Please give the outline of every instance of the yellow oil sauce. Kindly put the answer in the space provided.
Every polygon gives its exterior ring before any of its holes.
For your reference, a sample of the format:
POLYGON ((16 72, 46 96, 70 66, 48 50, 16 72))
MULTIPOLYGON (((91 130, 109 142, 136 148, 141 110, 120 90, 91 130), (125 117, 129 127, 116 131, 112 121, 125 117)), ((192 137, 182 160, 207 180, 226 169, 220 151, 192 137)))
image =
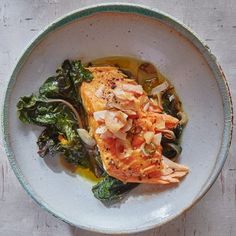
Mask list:
POLYGON ((129 72, 128 73, 127 75, 131 78, 136 80, 139 84, 143 86, 144 90, 149 94, 153 88, 166 81, 168 82, 171 88, 172 92, 175 96, 176 101, 178 101, 179 105, 179 111, 183 111, 182 103, 180 101, 179 97, 176 92, 170 81, 159 71, 157 67, 152 64, 152 63, 135 58, 129 57, 117 56, 114 56, 110 57, 106 57, 93 60, 87 64, 91 66, 114 66, 120 68, 125 73, 129 72))
POLYGON ((80 176, 93 183, 97 183, 103 178, 97 178, 92 172, 89 168, 83 168, 81 167, 67 162, 63 156, 60 156, 60 163, 63 167, 65 169, 70 172, 74 174, 78 174, 80 176))
POLYGON ((152 63, 141 60, 136 58, 119 56, 114 56, 112 57, 107 57, 96 59, 90 62, 89 64, 93 66, 103 66, 107 65, 110 66, 114 66, 123 69, 123 70, 131 72, 133 78, 137 80, 138 80, 139 84, 144 84, 145 80, 150 79, 156 78, 157 80, 155 86, 167 80, 167 78, 163 75, 160 72, 152 63), (142 67, 145 67, 146 64, 147 73, 141 73, 143 72, 142 67))

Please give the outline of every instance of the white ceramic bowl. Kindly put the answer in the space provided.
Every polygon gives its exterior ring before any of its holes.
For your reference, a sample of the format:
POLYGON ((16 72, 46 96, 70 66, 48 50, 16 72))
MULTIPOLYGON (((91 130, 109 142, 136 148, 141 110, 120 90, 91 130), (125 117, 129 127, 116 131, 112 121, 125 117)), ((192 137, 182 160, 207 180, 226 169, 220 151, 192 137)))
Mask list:
POLYGON ((174 218, 193 205, 196 201, 200 199, 213 183, 218 175, 226 158, 231 139, 232 123, 232 105, 226 81, 219 66, 206 46, 187 28, 170 17, 160 12, 132 5, 108 4, 75 11, 53 23, 36 38, 25 51, 18 63, 12 75, 6 94, 3 124, 6 150, 13 170, 24 188, 39 205, 66 222, 85 229, 108 233, 127 233, 145 230, 162 224, 174 218), (95 199, 91 191, 92 184, 79 176, 75 177, 64 172, 57 163, 56 159, 48 159, 47 163, 37 155, 36 141, 40 128, 23 125, 16 117, 16 104, 19 97, 36 91, 46 78, 54 73, 56 68, 67 58, 71 59, 80 58, 84 61, 112 55, 118 55, 136 57, 152 62, 169 78, 174 85, 183 102, 184 107, 189 116, 189 121, 183 136, 183 151, 179 160, 190 167, 190 172, 180 184, 170 188, 146 185, 141 185, 131 192, 127 198, 116 206, 107 207, 95 199))

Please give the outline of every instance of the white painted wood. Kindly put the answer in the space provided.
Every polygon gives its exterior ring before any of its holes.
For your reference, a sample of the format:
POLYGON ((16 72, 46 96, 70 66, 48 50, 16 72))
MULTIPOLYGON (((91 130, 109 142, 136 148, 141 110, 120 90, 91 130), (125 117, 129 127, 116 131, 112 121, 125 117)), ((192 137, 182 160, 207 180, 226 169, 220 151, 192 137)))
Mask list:
MULTIPOLYGON (((139 3, 158 8, 172 15, 189 26, 203 39, 207 42, 212 51, 217 57, 223 68, 230 85, 233 98, 236 103, 236 63, 236 6, 234 0, 217 0, 213 1, 197 0, 199 1, 182 0, 176 1, 172 0, 166 1, 165 0, 153 1, 149 0, 143 1, 125 1, 139 3)), ((20 56, 23 49, 37 33, 53 20, 72 10, 83 6, 107 1, 89 0, 85 1, 79 0, 0 0, 0 108, 2 108, 3 96, 9 77, 18 57, 20 56)), ((229 156, 223 170, 218 179, 211 189, 201 201, 193 208, 181 216, 169 223, 159 228, 135 235, 142 235, 146 236, 157 235, 189 236, 208 235, 218 236, 225 235, 236 235, 236 161, 235 157, 236 151, 234 144, 236 140, 236 134, 234 136, 229 156)), ((20 185, 9 166, 6 156, 2 147, 2 140, 0 140, 0 235, 3 236, 26 236, 31 235, 36 236, 53 235, 62 236, 67 235, 71 236, 100 235, 74 228, 58 220, 41 209, 29 198, 20 185)))

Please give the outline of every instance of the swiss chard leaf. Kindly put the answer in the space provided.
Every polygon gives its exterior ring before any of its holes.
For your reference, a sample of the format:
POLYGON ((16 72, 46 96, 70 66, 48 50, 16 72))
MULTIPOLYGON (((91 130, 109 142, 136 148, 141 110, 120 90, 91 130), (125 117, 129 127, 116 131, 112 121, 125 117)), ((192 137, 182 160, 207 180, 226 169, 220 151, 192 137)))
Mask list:
POLYGON ((65 60, 62 65, 56 72, 56 76, 50 77, 46 80, 44 84, 40 87, 39 92, 41 96, 44 96, 48 98, 60 98, 65 99, 72 103, 73 105, 78 106, 78 104, 81 100, 78 92, 78 88, 82 83, 83 81, 90 82, 93 78, 92 74, 89 70, 85 69, 81 63, 81 61, 74 61, 70 62, 69 60, 65 60))
POLYGON ((78 61, 73 61, 71 62, 71 66, 70 75, 72 79, 76 85, 82 85, 80 84, 84 81, 89 82, 93 79, 92 73, 90 71, 83 67, 80 60, 76 60, 78 61))
POLYGON ((122 196, 123 198, 125 194, 137 186, 139 184, 132 183, 128 183, 126 184, 121 181, 114 178, 110 176, 106 176, 102 181, 97 184, 98 185, 93 186, 92 190, 95 197, 101 201, 107 204, 112 203, 113 201, 122 199, 122 196))
POLYGON ((20 118, 22 122, 27 123, 35 124, 41 126, 47 127, 47 129, 43 131, 38 140, 39 152, 40 156, 44 157, 47 153, 53 154, 57 152, 63 153, 68 161, 68 162, 88 167, 88 163, 87 156, 88 154, 86 149, 83 145, 81 140, 77 132, 78 125, 75 116, 71 110, 67 106, 62 103, 54 102, 50 102, 43 98, 38 98, 32 94, 30 97, 22 97, 17 105, 19 118, 20 118), (61 137, 62 141, 59 140, 59 136, 61 137))
POLYGON ((38 153, 41 157, 45 157, 48 154, 52 155, 59 151, 60 149, 60 143, 58 137, 59 134, 57 130, 50 128, 46 128, 40 135, 38 138, 37 144, 39 149, 38 152, 38 153))
POLYGON ((178 98, 179 97, 176 97, 172 89, 168 89, 162 96, 162 104, 164 112, 168 114, 177 118, 178 118, 177 113, 180 111, 181 103, 178 98), (171 99, 172 95, 175 98, 171 99))
POLYGON ((85 148, 83 146, 78 143, 76 145, 72 146, 69 147, 62 142, 60 142, 59 137, 63 135, 57 130, 52 129, 50 128, 46 128, 41 134, 38 139, 37 143, 39 148, 38 154, 42 157, 44 157, 49 154, 49 155, 53 155, 57 153, 60 153, 64 155, 66 161, 75 165, 79 165, 85 167, 89 167, 89 162, 87 158, 87 151, 83 149, 85 148))
POLYGON ((83 81, 90 82, 93 78, 92 73, 85 69, 79 60, 73 61, 65 60, 60 68, 56 71, 56 75, 48 78, 40 88, 38 97, 34 95, 21 97, 17 105, 18 114, 19 118, 22 122, 36 125, 46 127, 39 137, 37 142, 39 149, 38 153, 42 158, 48 154, 52 155, 58 152, 63 153, 67 161, 74 164, 88 167, 89 165, 88 152, 82 142, 77 132, 78 124, 79 122, 82 127, 87 125, 80 119, 85 117, 85 112, 81 103, 79 92, 79 87, 83 81), (74 110, 70 108, 74 106, 74 110), (77 121, 79 117, 80 122, 77 121))

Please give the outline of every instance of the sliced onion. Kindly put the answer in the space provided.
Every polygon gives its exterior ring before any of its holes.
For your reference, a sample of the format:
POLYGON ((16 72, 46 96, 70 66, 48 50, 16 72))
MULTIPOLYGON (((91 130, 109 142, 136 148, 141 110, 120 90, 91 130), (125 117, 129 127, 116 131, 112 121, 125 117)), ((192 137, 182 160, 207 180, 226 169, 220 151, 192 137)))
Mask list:
POLYGON ((176 138, 176 137, 173 131, 169 130, 162 130, 161 132, 163 133, 164 137, 165 137, 169 140, 175 140, 176 138))
POLYGON ((83 123, 79 113, 77 111, 74 107, 73 105, 66 101, 62 99, 48 99, 47 102, 49 103, 53 103, 57 102, 62 103, 71 109, 76 117, 76 118, 78 122, 79 126, 80 127, 82 128, 83 127, 83 123))
POLYGON ((131 92, 141 95, 143 94, 143 89, 141 85, 126 84, 123 84, 122 86, 125 91, 131 92))
POLYGON ((154 136, 154 132, 150 131, 146 131, 148 132, 145 132, 143 137, 144 137, 146 143, 149 144, 150 144, 154 136))
POLYGON ((156 134, 155 134, 152 141, 156 146, 160 146, 162 137, 162 134, 160 133, 156 134))
POLYGON ((179 123, 180 125, 184 125, 188 122, 188 118, 186 113, 184 112, 178 112, 178 114, 177 114, 180 119, 179 123))
POLYGON ((141 149, 143 153, 145 156, 149 156, 154 154, 156 150, 155 145, 153 143, 147 144, 148 143, 144 143, 141 145, 141 149))
POLYGON ((169 86, 168 82, 166 81, 161 84, 153 88, 151 92, 151 95, 156 95, 166 90, 169 86))
POLYGON ((77 131, 80 137, 84 143, 91 147, 95 146, 96 145, 96 141, 90 136, 87 130, 83 129, 77 129, 77 131))
POLYGON ((166 156, 168 158, 173 160, 177 158, 180 154, 182 150, 181 146, 178 145, 173 143, 163 143, 163 152, 162 152, 164 156, 166 156))
POLYGON ((140 147, 141 150, 145 156, 149 156, 149 155, 146 151, 144 147, 145 143, 143 143, 140 147))

